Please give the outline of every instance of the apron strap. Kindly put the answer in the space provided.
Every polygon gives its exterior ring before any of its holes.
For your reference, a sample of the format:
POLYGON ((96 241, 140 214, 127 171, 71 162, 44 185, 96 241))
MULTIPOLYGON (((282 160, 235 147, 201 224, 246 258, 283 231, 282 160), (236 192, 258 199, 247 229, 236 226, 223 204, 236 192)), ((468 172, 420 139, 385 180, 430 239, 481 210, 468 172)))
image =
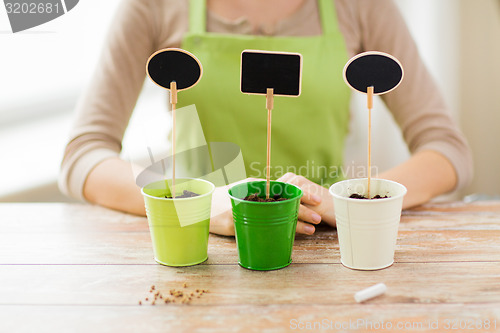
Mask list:
POLYGON ((206 32, 206 0, 190 0, 189 5, 189 33, 194 34, 202 34, 206 32))
POLYGON ((340 31, 338 27, 338 21, 334 3, 334 0, 318 0, 319 10, 321 21, 323 35, 329 35, 338 34, 340 31))

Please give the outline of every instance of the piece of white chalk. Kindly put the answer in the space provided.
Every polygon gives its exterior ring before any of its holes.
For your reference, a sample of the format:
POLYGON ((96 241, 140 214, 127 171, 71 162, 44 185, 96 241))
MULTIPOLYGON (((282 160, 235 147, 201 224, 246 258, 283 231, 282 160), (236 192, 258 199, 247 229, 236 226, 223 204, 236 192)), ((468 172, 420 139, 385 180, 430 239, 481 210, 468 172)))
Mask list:
POLYGON ((385 284, 383 283, 379 283, 377 284, 362 290, 358 292, 354 295, 356 302, 360 303, 383 294, 386 292, 387 288, 385 284))

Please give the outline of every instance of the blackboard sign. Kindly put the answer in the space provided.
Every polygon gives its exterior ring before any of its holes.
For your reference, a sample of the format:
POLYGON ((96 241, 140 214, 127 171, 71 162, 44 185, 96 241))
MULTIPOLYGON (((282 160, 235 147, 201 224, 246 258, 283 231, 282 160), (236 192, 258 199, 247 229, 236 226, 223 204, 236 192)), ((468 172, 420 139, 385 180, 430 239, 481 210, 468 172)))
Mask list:
POLYGON ((273 95, 292 96, 299 96, 301 91, 302 55, 297 53, 278 52, 274 52, 255 50, 244 50, 241 55, 241 92, 248 94, 259 94, 266 95, 268 88, 273 88, 273 95))
POLYGON ((386 53, 374 51, 369 51, 357 55, 350 59, 345 66, 343 74, 345 82, 352 88, 363 93, 367 93, 368 87, 372 86, 374 90, 373 93, 376 95, 384 94, 396 88, 401 83, 403 76, 403 69, 399 61, 394 57, 386 53))
POLYGON ((192 54, 185 50, 172 48, 156 51, 148 60, 146 68, 149 78, 158 85, 166 89, 170 89, 171 82, 176 82, 177 87, 177 91, 185 90, 197 84, 201 78, 202 74, 202 67, 200 61, 192 54))

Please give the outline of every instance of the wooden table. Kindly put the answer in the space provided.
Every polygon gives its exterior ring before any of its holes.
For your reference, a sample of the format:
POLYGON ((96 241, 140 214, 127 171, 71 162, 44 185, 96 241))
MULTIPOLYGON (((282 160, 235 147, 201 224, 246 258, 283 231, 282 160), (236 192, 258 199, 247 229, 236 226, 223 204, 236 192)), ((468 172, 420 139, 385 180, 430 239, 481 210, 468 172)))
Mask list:
POLYGON ((297 236, 291 266, 280 270, 264 272, 246 270, 237 264, 237 252, 234 238, 211 235, 209 242, 209 260, 201 265, 183 268, 164 267, 155 263, 146 219, 91 206, 75 204, 0 204, 0 332, 232 332, 253 332, 313 331, 314 327, 334 331, 364 332, 375 331, 422 331, 489 332, 500 331, 500 202, 482 202, 470 204, 454 203, 431 204, 404 212, 400 226, 394 266, 378 271, 355 271, 341 266, 336 230, 324 227, 313 236, 297 236), (149 290, 152 285, 164 295, 172 289, 196 292, 196 288, 210 291, 188 304, 158 302, 154 306, 144 299, 153 295, 149 290), (356 304, 353 293, 379 282, 385 283, 389 289, 386 294, 362 304, 356 304))

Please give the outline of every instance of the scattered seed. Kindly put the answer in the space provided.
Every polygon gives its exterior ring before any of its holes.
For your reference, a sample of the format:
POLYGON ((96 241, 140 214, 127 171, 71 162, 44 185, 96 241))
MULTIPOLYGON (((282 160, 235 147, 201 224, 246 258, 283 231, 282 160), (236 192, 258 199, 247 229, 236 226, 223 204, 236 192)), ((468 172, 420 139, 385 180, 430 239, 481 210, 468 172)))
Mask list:
POLYGON ((208 289, 204 289, 186 290, 188 287, 188 283, 184 282, 182 286, 183 289, 170 289, 168 297, 163 295, 153 284, 149 291, 152 295, 138 302, 140 306, 147 303, 148 301, 150 305, 156 305, 156 301, 160 300, 163 304, 176 303, 176 299, 180 304, 190 304, 194 298, 200 298, 204 293, 208 293, 210 291, 208 289))

